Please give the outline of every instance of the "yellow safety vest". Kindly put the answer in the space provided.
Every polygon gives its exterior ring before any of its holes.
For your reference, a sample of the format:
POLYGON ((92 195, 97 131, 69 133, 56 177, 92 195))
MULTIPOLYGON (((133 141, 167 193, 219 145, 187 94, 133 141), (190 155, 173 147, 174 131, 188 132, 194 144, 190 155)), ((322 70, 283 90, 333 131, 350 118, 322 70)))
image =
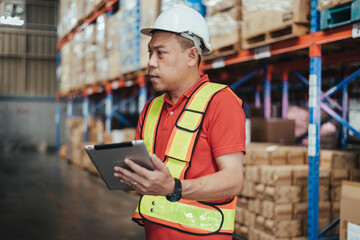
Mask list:
MULTIPOLYGON (((234 229, 234 224, 236 201, 236 197, 225 203, 217 204, 198 201, 181 199, 176 202, 171 202, 167 200, 165 196, 161 196, 143 195, 140 200, 132 219, 142 225, 144 219, 154 223, 179 230, 188 233, 198 235, 207 235, 216 233, 227 234, 232 234, 234 229)), ((179 179, 185 179, 187 170, 190 166, 191 158, 196 143, 208 105, 215 94, 224 89, 232 93, 236 96, 227 86, 220 84, 204 82, 194 91, 187 101, 172 131, 165 153, 165 162, 172 176, 179 179)), ((141 137, 144 141, 150 154, 154 153, 154 149, 156 138, 156 134, 165 94, 152 100, 145 111, 144 121, 142 125, 141 133, 141 137)))

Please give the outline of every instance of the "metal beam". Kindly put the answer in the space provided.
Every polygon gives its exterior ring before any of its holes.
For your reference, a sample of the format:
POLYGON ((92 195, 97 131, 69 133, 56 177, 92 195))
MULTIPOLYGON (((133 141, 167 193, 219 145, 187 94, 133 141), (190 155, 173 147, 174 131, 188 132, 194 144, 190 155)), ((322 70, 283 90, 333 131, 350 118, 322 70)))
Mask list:
POLYGON ((354 80, 359 76, 360 76, 360 69, 356 71, 347 78, 345 79, 341 82, 327 91, 321 96, 321 100, 323 100, 329 97, 349 83, 354 80))
POLYGON ((322 230, 320 234, 319 232, 318 238, 320 238, 326 234, 328 232, 334 227, 338 225, 340 222, 340 217, 339 217, 335 220, 323 230, 322 230))
POLYGON ((242 78, 231 85, 230 87, 234 90, 239 86, 241 85, 253 77, 261 71, 263 69, 259 68, 261 69, 258 69, 248 74, 242 78))
POLYGON ((321 108, 336 120, 344 126, 348 128, 350 130, 357 136, 360 138, 360 133, 350 125, 349 124, 347 121, 340 116, 338 114, 325 104, 323 103, 321 103, 321 108))
MULTIPOLYGON (((341 106, 334 100, 329 97, 327 97, 326 100, 332 105, 340 111, 342 111, 342 106, 341 106)), ((304 83, 308 86, 309 86, 309 84, 308 80, 299 73, 298 72, 294 72, 295 76, 296 76, 304 83)), ((321 93, 323 94, 322 90, 321 93)))

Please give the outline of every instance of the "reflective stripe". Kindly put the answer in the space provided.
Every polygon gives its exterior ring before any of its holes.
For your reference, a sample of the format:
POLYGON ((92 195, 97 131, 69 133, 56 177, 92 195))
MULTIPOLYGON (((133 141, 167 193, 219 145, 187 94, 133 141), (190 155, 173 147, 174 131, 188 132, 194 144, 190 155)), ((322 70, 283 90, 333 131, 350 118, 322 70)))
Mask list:
POLYGON ((172 176, 172 177, 176 178, 180 178, 183 174, 183 170, 186 166, 187 168, 187 162, 178 160, 172 158, 168 158, 168 160, 166 164, 172 176))
POLYGON ((158 123, 160 114, 161 112, 164 101, 163 99, 164 99, 165 94, 164 94, 160 96, 154 99, 154 100, 151 104, 149 111, 144 122, 145 126, 143 139, 146 146, 150 154, 151 155, 152 155, 154 147, 154 139, 156 135, 156 127, 158 123), (156 119, 156 121, 153 120, 156 119))
POLYGON ((169 222, 173 222, 184 228, 188 227, 196 229, 201 229, 206 231, 210 233, 213 232, 219 231, 222 226, 224 219, 224 217, 221 210, 215 207, 211 208, 213 209, 199 207, 179 202, 175 202, 175 203, 168 201, 165 197, 161 196, 156 197, 152 196, 143 196, 140 203, 140 214, 142 215, 146 214, 148 218, 158 218, 169 222), (154 206, 152 203, 154 200, 156 203, 154 206))
MULTIPOLYGON (((206 204, 197 201, 180 199, 182 200, 174 203, 169 201, 163 196, 152 196, 146 195, 142 197, 132 219, 140 221, 139 218, 146 219, 150 221, 191 233, 200 234, 209 234, 219 232, 232 234, 234 227, 236 198, 226 204, 206 204)), ((186 104, 171 133, 165 153, 166 158, 165 162, 172 176, 181 179, 185 179, 185 173, 190 165, 191 157, 197 136, 200 132, 201 125, 206 109, 214 94, 225 88, 225 85, 217 84, 206 82, 199 87, 191 96, 186 104)), ((144 136, 144 141, 148 148, 152 152, 154 145, 157 127, 161 112, 164 100, 164 94, 154 100, 150 107, 144 122, 145 127, 144 136)))
POLYGON ((190 103, 191 104, 185 108, 200 112, 204 112, 206 109, 208 103, 212 96, 217 92, 227 87, 226 86, 221 84, 219 84, 213 83, 209 83, 204 85, 204 87, 199 90, 198 91, 190 103))

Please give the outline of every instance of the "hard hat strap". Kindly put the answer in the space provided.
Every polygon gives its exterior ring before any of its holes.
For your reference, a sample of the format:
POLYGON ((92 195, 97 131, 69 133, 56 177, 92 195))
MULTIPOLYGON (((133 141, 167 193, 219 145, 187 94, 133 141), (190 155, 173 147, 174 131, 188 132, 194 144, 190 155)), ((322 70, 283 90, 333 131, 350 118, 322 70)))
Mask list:
POLYGON ((193 41, 195 46, 198 50, 199 51, 199 55, 202 55, 203 50, 202 50, 204 46, 200 38, 190 32, 182 32, 177 34, 183 37, 187 38, 193 41))

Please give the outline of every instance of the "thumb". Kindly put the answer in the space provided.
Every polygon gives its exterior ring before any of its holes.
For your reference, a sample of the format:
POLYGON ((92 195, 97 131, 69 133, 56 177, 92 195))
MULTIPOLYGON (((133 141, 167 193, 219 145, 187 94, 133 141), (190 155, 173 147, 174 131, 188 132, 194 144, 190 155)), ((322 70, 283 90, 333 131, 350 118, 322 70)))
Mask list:
POLYGON ((165 171, 163 170, 168 171, 168 169, 166 165, 154 154, 152 154, 151 159, 154 166, 156 170, 165 171))

